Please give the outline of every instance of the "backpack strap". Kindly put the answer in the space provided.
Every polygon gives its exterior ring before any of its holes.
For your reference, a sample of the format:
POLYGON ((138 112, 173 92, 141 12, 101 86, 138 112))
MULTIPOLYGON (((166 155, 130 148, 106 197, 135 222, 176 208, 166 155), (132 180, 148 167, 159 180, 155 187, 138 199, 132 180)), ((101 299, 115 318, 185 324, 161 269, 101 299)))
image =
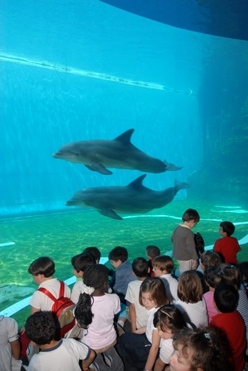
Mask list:
MULTIPOLYGON (((51 300, 55 302, 57 300, 52 293, 45 288, 38 288, 37 292, 38 291, 42 292, 47 296, 51 299, 51 300)), ((60 297, 64 297, 64 288, 65 286, 63 281, 59 281, 60 283, 59 299, 60 297)))

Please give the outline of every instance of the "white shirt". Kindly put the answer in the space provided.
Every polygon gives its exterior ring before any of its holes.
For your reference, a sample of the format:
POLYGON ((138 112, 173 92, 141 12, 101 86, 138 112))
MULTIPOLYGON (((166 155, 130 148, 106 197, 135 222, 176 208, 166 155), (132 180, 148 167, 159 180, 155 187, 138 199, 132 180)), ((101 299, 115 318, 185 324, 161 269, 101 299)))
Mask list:
POLYGON ((148 315, 148 320, 146 330, 146 336, 150 343, 152 343, 152 336, 153 330, 157 330, 157 328, 153 326, 154 315, 159 308, 157 307, 155 307, 147 311, 148 315))
POLYGON ((177 291, 178 286, 178 282, 176 278, 175 278, 170 274, 163 274, 165 275, 161 275, 160 277, 163 281, 165 285, 166 292, 168 296, 171 303, 174 303, 176 299, 177 300, 178 300, 177 291))
POLYGON ((79 360, 83 360, 88 358, 91 350, 84 344, 73 339, 62 339, 56 347, 48 349, 42 350, 37 354, 33 355, 29 364, 27 371, 81 371, 79 364, 79 360))
POLYGON ((201 300, 196 303, 188 303, 184 302, 179 299, 173 304, 182 312, 182 313, 186 322, 187 322, 194 325, 194 326, 199 327, 200 325, 204 326, 208 326, 208 319, 205 301, 201 300))
POLYGON ((135 309, 136 313, 136 328, 138 329, 146 326, 147 324, 148 318, 148 314, 146 309, 139 302, 139 297, 140 287, 142 283, 142 281, 138 280, 134 281, 133 281, 128 284, 127 292, 125 298, 128 302, 134 304, 135 309))

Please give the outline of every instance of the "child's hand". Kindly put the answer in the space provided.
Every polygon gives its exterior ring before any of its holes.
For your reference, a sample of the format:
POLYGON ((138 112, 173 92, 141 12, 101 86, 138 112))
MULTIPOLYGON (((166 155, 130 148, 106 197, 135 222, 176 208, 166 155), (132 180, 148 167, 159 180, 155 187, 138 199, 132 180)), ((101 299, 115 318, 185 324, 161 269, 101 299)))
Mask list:
POLYGON ((20 330, 20 334, 23 335, 25 332, 25 327, 23 326, 20 330))

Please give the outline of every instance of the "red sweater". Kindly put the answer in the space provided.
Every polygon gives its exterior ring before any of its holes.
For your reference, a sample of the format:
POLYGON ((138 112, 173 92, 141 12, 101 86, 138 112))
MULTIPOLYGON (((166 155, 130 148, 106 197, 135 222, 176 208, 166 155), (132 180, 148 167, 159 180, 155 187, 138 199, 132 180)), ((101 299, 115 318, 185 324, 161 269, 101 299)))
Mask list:
POLYGON ((234 360, 235 371, 242 371, 244 367, 245 363, 245 352, 246 346, 245 331, 245 327, 243 319, 239 312, 235 311, 230 313, 220 313, 214 316, 209 324, 210 327, 215 327, 220 329, 225 332, 231 348, 233 353, 232 356, 233 362, 234 360))
POLYGON ((219 253, 224 257, 226 265, 227 264, 236 264, 237 262, 236 254, 240 251, 241 251, 241 249, 238 242, 236 238, 229 236, 231 237, 226 236, 219 239, 215 242, 213 250, 218 253, 219 253))

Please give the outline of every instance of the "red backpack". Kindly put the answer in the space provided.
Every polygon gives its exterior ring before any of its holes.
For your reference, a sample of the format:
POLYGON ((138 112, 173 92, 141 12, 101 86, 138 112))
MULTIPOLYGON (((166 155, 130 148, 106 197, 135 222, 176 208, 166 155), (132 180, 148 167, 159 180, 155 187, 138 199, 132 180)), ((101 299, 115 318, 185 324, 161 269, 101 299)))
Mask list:
POLYGON ((75 319, 73 313, 74 307, 75 309, 75 304, 72 302, 70 298, 66 297, 64 297, 64 291, 65 285, 63 281, 60 281, 60 290, 58 298, 56 298, 45 288, 38 288, 38 291, 42 292, 46 295, 52 300, 54 301, 54 303, 51 309, 52 312, 54 312, 60 326, 60 336, 62 337, 75 326, 75 319))

